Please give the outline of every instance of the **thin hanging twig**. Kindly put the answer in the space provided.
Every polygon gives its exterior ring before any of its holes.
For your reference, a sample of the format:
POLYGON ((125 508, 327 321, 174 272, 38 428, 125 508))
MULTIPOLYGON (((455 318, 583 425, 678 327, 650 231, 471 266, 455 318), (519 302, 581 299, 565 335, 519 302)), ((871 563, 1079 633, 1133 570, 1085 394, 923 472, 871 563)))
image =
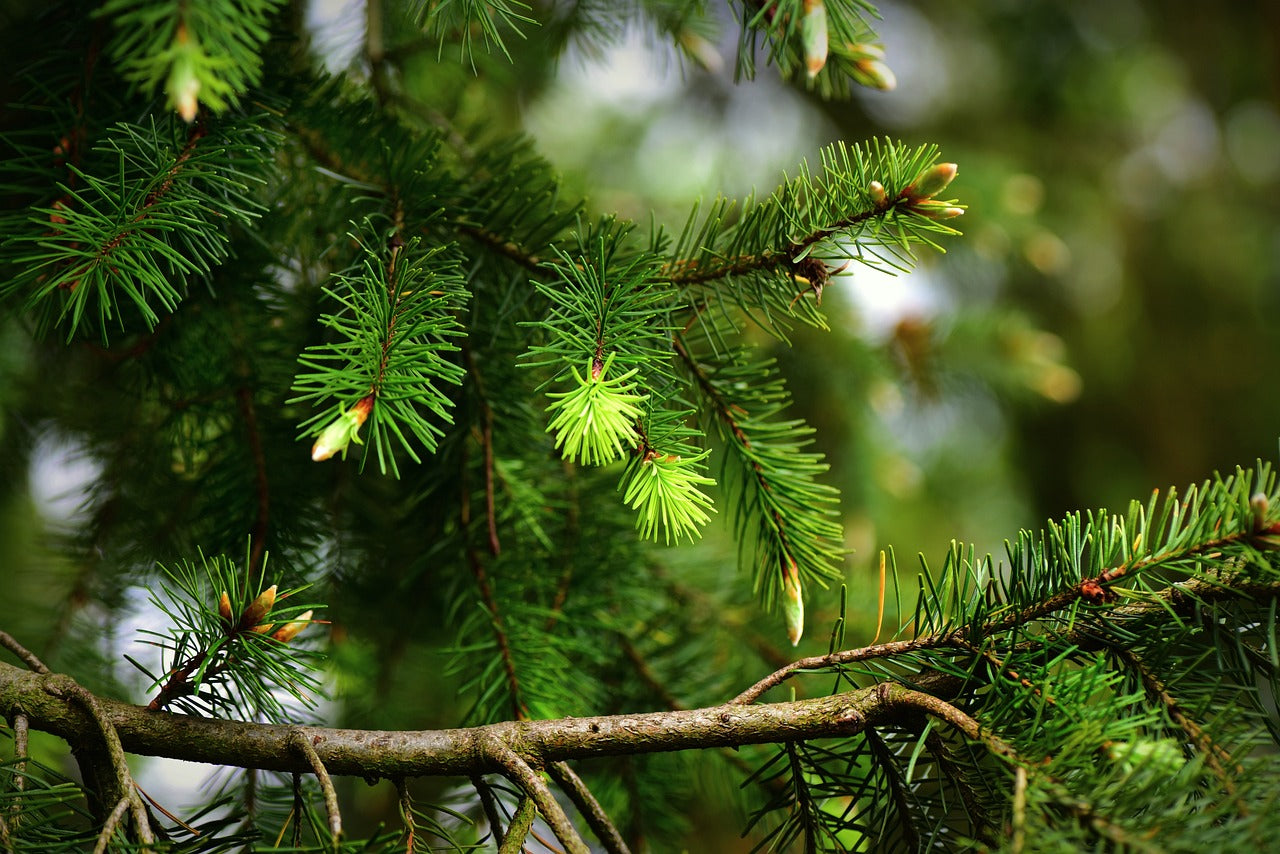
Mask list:
POLYGON ((314 747, 303 732, 295 730, 293 734, 293 741, 301 750, 308 760, 321 788, 325 804, 330 833, 335 844, 341 839, 342 825, 337 794, 330 776, 314 747))
POLYGON ((537 812, 535 801, 526 793, 521 797, 514 815, 498 850, 498 854, 519 854, 523 849, 524 842, 532 829, 537 812))
POLYGON ((547 771, 575 805, 604 847, 608 854, 631 854, 625 841, 604 810, 586 785, 566 762, 560 761, 547 765, 547 771))
POLYGON ((412 801, 407 787, 406 780, 402 777, 397 777, 394 781, 398 796, 399 808, 400 815, 405 827, 404 849, 407 854, 414 854, 416 827, 414 822, 412 801))
POLYGON ((117 803, 107 818, 99 835, 94 850, 94 854, 105 854, 111 838, 117 828, 125 813, 130 808, 130 798, 122 797, 117 803))
POLYGON ((20 824, 21 816, 21 793, 25 791, 26 773, 26 761, 29 755, 28 738, 29 724, 27 716, 21 713, 16 713, 13 717, 15 763, 14 768, 14 788, 18 793, 11 808, 14 819, 14 828, 20 824))
POLYGON ((143 850, 148 851, 155 840, 143 801, 135 789, 122 745, 115 727, 110 721, 96 696, 70 678, 59 674, 51 674, 44 688, 49 694, 73 700, 87 710, 101 734, 117 779, 120 796, 128 801, 139 838, 143 845, 143 850))
POLYGON ((558 840, 564 845, 569 854, 590 854, 590 849, 583 840, 543 779, 523 758, 498 738, 488 738, 485 745, 485 753, 503 768, 509 777, 531 797, 558 840))
POLYGON ((504 833, 501 818, 498 811, 498 805, 491 788, 480 775, 472 775, 470 780, 478 795, 487 820, 490 826, 496 846, 501 847, 504 841, 504 833))

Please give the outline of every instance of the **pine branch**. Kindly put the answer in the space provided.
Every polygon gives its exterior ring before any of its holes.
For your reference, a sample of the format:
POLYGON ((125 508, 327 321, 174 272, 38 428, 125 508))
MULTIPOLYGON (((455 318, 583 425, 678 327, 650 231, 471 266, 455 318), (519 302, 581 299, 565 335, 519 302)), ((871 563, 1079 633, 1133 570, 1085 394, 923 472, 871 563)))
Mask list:
POLYGON ((251 195, 262 182, 271 143, 263 115, 215 124, 200 122, 182 131, 174 123, 116 124, 93 149, 93 159, 82 167, 68 163, 80 186, 58 185, 59 198, 47 206, 33 206, 4 244, 4 261, 18 273, 0 288, 0 294, 24 294, 28 310, 38 310, 42 329, 65 323, 69 339, 90 319, 105 342, 109 322, 126 323, 118 302, 129 302, 149 330, 160 321, 152 302, 169 312, 177 306, 189 277, 206 274, 228 256, 226 224, 251 222, 263 208, 251 195))
MULTIPOLYGON (((464 729, 411 732, 377 732, 291 725, 261 724, 174 715, 99 697, 105 718, 114 727, 126 752, 273 771, 312 773, 308 759, 287 748, 299 731, 313 746, 330 774, 377 777, 481 774, 499 772, 503 767, 490 752, 496 742, 538 762, 547 762, 846 735, 892 720, 875 688, 815 699, 753 706, 726 705, 685 711, 505 722, 464 729)), ((46 693, 44 677, 0 662, 0 712, 8 716, 17 705, 26 709, 32 728, 77 740, 90 722, 76 703, 46 693)))
POLYGON ((736 366, 731 355, 726 366, 713 367, 696 360, 679 334, 673 341, 675 352, 709 407, 708 420, 713 420, 744 478, 734 519, 744 563, 750 554, 754 568, 754 585, 768 606, 781 599, 790 641, 798 644, 804 625, 802 581, 823 584, 837 576, 836 566, 841 556, 843 537, 839 523, 831 519, 838 496, 834 489, 815 480, 827 467, 821 455, 802 451, 812 431, 800 422, 777 419, 789 400, 779 381, 767 374, 762 382, 757 374, 770 369, 772 364, 736 366))
POLYGON ((556 762, 547 765, 547 771, 578 809, 604 847, 607 854, 630 854, 630 850, 619 832, 592 793, 582 780, 566 762, 556 762))
POLYGON ((330 835, 335 845, 342 836, 342 824, 337 795, 328 772, 307 735, 296 728, 292 734, 291 743, 304 755, 322 790, 329 826, 330 835))
POLYGON ((361 261, 347 274, 336 276, 337 285, 325 292, 342 307, 338 312, 325 315, 322 322, 334 332, 335 342, 309 346, 299 359, 301 369, 292 389, 299 394, 290 402, 313 402, 328 406, 302 424, 304 432, 318 437, 311 453, 319 462, 346 451, 351 442, 364 444, 358 433, 368 420, 370 441, 362 458, 362 466, 371 454, 377 457, 380 470, 399 476, 392 439, 416 462, 421 461, 409 437, 433 452, 444 432, 430 417, 450 424, 453 401, 437 386, 460 383, 465 371, 446 357, 459 348, 450 340, 463 334, 454 312, 468 296, 455 264, 438 249, 422 249, 417 238, 405 243, 394 229, 384 250, 369 222, 360 235, 351 235, 361 248, 361 261))
POLYGON ((652 245, 669 259, 658 275, 677 287, 695 309, 695 319, 705 319, 705 308, 714 301, 733 306, 757 324, 784 341, 791 322, 798 320, 825 329, 825 321, 816 307, 830 278, 853 261, 886 271, 906 271, 914 265, 917 245, 941 250, 935 238, 959 233, 942 223, 963 213, 963 208, 936 199, 956 174, 956 164, 936 164, 937 149, 927 146, 912 150, 889 140, 873 140, 863 147, 839 143, 822 150, 820 172, 815 176, 804 163, 797 174, 764 200, 746 199, 738 213, 735 201, 721 198, 712 203, 705 215, 696 207, 674 243, 661 232, 654 236, 652 245), (815 300, 802 299, 812 292, 815 300))
POLYGON ((170 104, 187 121, 193 120, 201 102, 216 112, 224 111, 261 78, 260 52, 268 38, 268 18, 283 0, 207 0, 196 5, 173 0, 112 0, 99 9, 99 15, 112 19, 116 33, 108 49, 128 79, 146 91, 163 84, 170 104))

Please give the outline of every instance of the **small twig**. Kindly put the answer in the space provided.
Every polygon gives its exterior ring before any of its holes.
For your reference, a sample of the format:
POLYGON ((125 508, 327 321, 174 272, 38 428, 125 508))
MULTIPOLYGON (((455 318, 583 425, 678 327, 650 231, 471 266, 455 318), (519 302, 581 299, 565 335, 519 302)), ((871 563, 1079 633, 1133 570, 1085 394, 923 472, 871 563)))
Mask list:
POLYGON ((794 661, 775 671, 735 697, 729 704, 738 705, 753 703, 768 690, 780 684, 798 671, 817 670, 835 665, 901 655, 914 651, 956 645, 950 635, 939 634, 924 636, 910 640, 889 642, 817 656, 812 656, 794 661))
POLYGON ((393 781, 398 795, 400 817, 405 827, 404 849, 407 854, 414 854, 416 827, 413 815, 413 806, 406 782, 403 777, 398 777, 393 781))
POLYGON ((22 799, 21 794, 25 791, 26 761, 29 755, 28 738, 29 723, 26 714, 18 713, 13 716, 15 769, 14 770, 14 788, 18 794, 15 798, 10 810, 14 817, 14 826, 17 827, 21 822, 21 807, 22 799))
POLYGON ((51 672, 47 666, 35 655, 23 646, 19 642, 6 632, 0 630, 0 645, 11 651, 32 671, 41 674, 47 674, 51 672))
POLYGON ((609 854, 630 854, 630 850, 618 830, 602 807, 586 785, 565 761, 552 762, 547 767, 548 773, 575 805, 599 840, 609 854))
POLYGON ((130 798, 122 797, 117 803, 107 818, 99 835, 94 850, 94 854, 105 854, 111 838, 130 806, 130 798))
POLYGON ((115 727, 108 718, 97 697, 70 678, 59 674, 50 674, 44 688, 49 694, 74 700, 88 711, 102 737, 117 778, 118 795, 128 801, 139 838, 143 844, 143 850, 148 850, 155 840, 142 799, 135 789, 122 745, 115 727))
POLYGON ((14 854, 12 838, 8 824, 4 820, 3 814, 0 814, 0 848, 7 854, 14 854))
MULTIPOLYGON (((530 830, 529 835, 545 849, 550 854, 565 854, 565 852, 553 844, 538 832, 536 827, 530 830)), ((525 849, 526 854, 528 854, 528 849, 525 849)))
POLYGON ((135 781, 133 785, 137 792, 158 811, 171 821, 180 826, 193 836, 198 836, 202 835, 200 831, 185 822, 180 818, 166 808, 148 793, 135 781))
POLYGON ((180 819, 167 809, 159 801, 154 798, 134 780, 133 787, 145 798, 147 803, 152 805, 160 814, 182 828, 193 836, 201 836, 200 831, 180 819))
POLYGON ((579 835, 568 817, 541 776, 518 754, 498 738, 491 736, 483 740, 486 755, 502 767, 508 776, 523 789, 525 793, 533 799, 545 820, 557 838, 570 854, 590 854, 589 848, 579 835))
POLYGON ((504 832, 497 802, 490 787, 479 774, 470 777, 470 781, 477 792, 484 812, 491 829, 495 844, 500 848, 504 841, 504 832))
POLYGON ((242 793, 241 804, 244 811, 244 819, 241 825, 241 830, 247 832, 252 830, 255 826, 257 815, 257 792, 258 770, 254 768, 245 768, 245 782, 242 793))
POLYGON ((314 747, 302 731, 296 729, 293 734, 293 741, 301 750, 308 760, 321 788, 325 804, 332 841, 336 847, 342 835, 342 826, 337 794, 330 776, 314 747))
MULTIPOLYGON (((292 777, 292 788, 293 802, 290 814, 294 825, 293 840, 294 847, 301 847, 303 834, 303 816, 306 809, 303 793, 302 779, 300 774, 294 773, 292 777)), ((281 828, 281 838, 283 838, 285 828, 281 828)))
POLYGON ((510 824, 498 848, 498 854, 519 854, 523 850, 524 842, 531 831, 537 812, 536 806, 533 799, 526 793, 521 798, 510 824))

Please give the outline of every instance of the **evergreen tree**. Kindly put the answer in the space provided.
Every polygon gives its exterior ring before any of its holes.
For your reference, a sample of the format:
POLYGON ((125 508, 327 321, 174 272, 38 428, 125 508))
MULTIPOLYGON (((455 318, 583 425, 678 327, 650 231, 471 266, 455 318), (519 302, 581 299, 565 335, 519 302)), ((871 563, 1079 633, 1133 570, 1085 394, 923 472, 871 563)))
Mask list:
POLYGON ((826 99, 892 83, 868 3, 813 0, 707 3, 366 2, 356 65, 330 75, 308 45, 304 6, 271 0, 110 0, 92 9, 53 3, 6 38, 3 240, 0 248, 6 501, 21 493, 40 432, 68 437, 97 473, 85 504, 57 538, 75 579, 62 616, 0 632, 19 665, 0 663, 0 707, 8 749, 0 766, 0 851, 493 850, 679 850, 707 810, 741 811, 741 828, 756 850, 1244 850, 1275 838, 1276 602, 1280 587, 1280 488, 1265 464, 1110 512, 1091 510, 1013 537, 998 559, 959 544, 913 579, 882 551, 876 638, 847 643, 840 503, 810 426, 791 411, 787 354, 806 329, 826 329, 822 295, 848 267, 904 271, 957 235, 956 168, 935 147, 884 140, 832 145, 765 196, 697 204, 677 225, 629 222, 578 198, 507 117, 514 74, 543 72, 547 51, 603 45, 635 26, 672 45, 689 65, 712 62, 720 28, 738 31, 738 76, 775 74, 826 99), (226 769, 195 815, 176 815, 134 783, 128 754, 195 760, 226 769), (121 676, 103 643, 132 611, 148 614, 121 676), (775 641, 809 632, 828 650, 791 661, 775 641), (727 530, 741 573, 697 540, 727 530), (365 779, 389 809, 359 810, 365 779), (831 626, 804 615, 816 601, 838 615, 831 626))

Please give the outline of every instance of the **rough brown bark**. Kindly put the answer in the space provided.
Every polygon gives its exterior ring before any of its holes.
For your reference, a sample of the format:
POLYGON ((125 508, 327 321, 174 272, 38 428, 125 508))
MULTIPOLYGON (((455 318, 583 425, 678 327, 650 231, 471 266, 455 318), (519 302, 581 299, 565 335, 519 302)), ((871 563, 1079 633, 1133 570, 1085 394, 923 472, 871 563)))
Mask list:
MULTIPOLYGON (((295 732, 306 738, 330 773, 385 778, 436 775, 469 775, 501 771, 491 746, 498 743, 539 764, 583 758, 681 750, 852 735, 901 713, 904 689, 881 686, 826 697, 779 703, 722 706, 682 711, 498 723, 482 727, 421 731, 373 731, 249 723, 186 717, 100 697, 101 705, 128 753, 274 771, 311 773, 311 766, 303 752, 289 747, 295 732)), ((9 718, 20 711, 27 714, 31 727, 60 736, 74 746, 95 740, 93 723, 81 707, 46 690, 50 678, 0 662, 0 713, 9 718)))

